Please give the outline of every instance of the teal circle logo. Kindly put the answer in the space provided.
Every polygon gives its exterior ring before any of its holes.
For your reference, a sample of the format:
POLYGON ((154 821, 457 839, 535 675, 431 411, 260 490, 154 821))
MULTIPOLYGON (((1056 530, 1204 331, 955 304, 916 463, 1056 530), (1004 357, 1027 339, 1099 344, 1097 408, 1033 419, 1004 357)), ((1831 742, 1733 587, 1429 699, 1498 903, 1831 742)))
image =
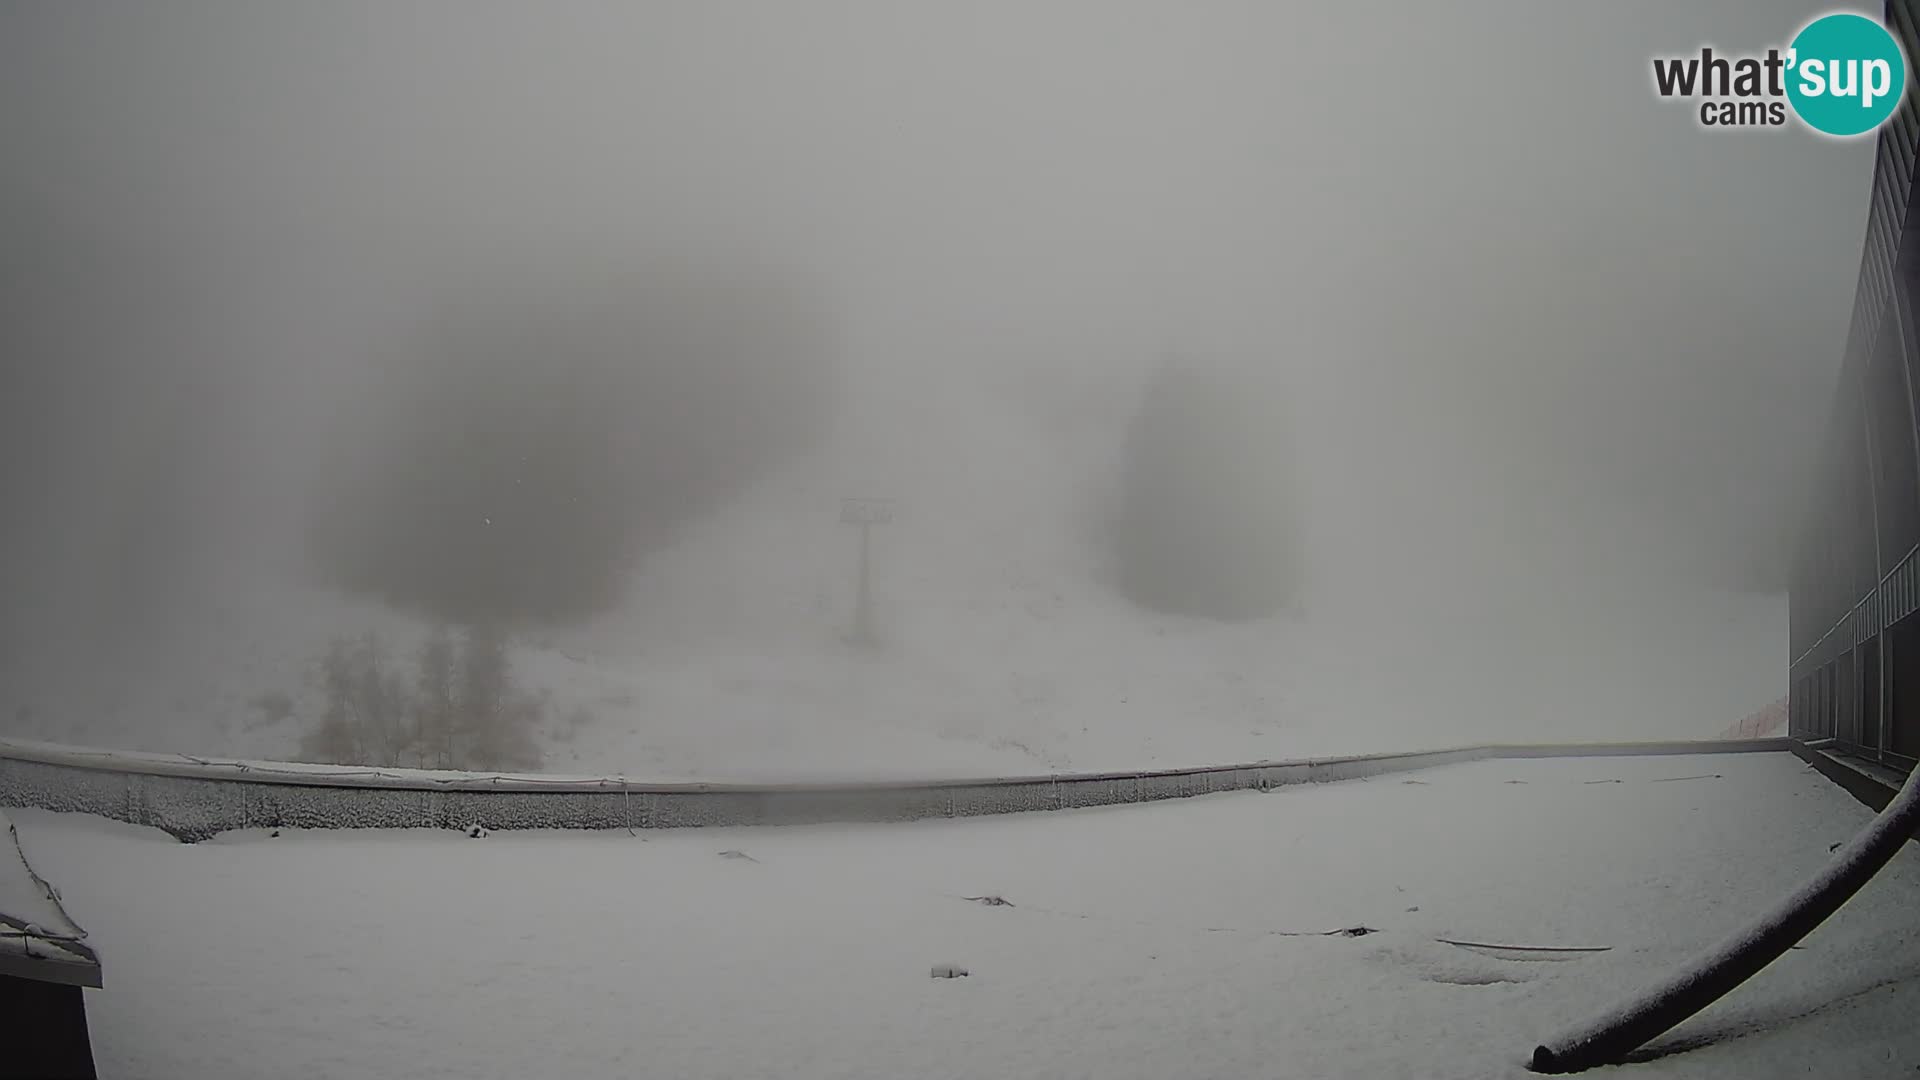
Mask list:
POLYGON ((1905 58, 1895 38, 1879 22, 1856 13, 1832 13, 1812 21, 1794 38, 1789 47, 1787 98, 1798 116, 1813 129, 1832 136, 1854 136, 1874 131, 1893 114, 1905 94, 1907 71, 1905 58))

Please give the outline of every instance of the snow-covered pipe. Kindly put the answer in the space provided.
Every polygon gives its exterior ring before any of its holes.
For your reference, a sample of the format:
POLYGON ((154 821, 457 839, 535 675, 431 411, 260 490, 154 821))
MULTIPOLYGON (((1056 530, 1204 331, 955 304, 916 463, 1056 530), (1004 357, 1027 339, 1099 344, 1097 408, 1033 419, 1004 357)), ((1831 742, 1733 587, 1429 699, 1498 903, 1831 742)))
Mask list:
POLYGON ((1591 1021, 1535 1048, 1531 1065, 1536 1072, 1569 1073, 1622 1061, 1633 1051, 1701 1011, 1790 949, 1847 901, 1886 865, 1920 826, 1920 769, 1915 769, 1895 797, 1863 831, 1844 846, 1818 874, 1746 926, 1660 982, 1591 1021))

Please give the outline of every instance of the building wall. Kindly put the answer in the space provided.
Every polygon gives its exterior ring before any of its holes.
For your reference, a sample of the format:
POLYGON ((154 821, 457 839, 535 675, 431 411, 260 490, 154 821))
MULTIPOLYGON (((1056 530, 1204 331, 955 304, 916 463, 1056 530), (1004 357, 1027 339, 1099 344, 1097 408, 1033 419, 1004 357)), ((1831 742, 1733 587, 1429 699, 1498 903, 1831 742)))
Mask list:
MULTIPOLYGON (((1920 432, 1915 393, 1920 377, 1920 237, 1908 228, 1920 127, 1915 108, 1915 79, 1909 77, 1906 100, 1877 137, 1876 167, 1854 310, 1827 436, 1813 476, 1791 584, 1789 732, 1802 739, 1833 739, 1844 749, 1908 768, 1920 757, 1920 525, 1920 432)), ((1887 24, 1900 37, 1910 59, 1920 56, 1916 0, 1896 0, 1886 5, 1887 24)))

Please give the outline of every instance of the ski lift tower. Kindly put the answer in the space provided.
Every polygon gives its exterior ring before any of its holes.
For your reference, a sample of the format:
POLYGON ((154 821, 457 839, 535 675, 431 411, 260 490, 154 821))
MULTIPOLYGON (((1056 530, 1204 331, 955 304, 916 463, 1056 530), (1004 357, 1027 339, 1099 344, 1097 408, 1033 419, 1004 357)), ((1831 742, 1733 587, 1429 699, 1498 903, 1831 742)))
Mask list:
POLYGON ((890 498, 847 498, 842 500, 840 520, 843 524, 858 525, 860 538, 854 621, 850 641, 856 646, 870 648, 878 644, 872 608, 871 569, 871 533, 874 525, 891 523, 894 515, 894 500, 890 498))

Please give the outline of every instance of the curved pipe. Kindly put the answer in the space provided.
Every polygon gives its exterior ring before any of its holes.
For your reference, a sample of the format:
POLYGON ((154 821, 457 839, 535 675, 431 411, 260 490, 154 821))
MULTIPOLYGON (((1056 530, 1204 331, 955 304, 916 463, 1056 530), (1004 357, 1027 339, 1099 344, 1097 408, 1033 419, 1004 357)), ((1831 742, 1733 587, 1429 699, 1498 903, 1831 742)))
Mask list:
POLYGON ((1587 1024, 1535 1048, 1530 1067, 1539 1073, 1568 1073, 1622 1061, 1634 1050, 1693 1016, 1775 960, 1837 910, 1889 862, 1920 824, 1920 769, 1914 769, 1892 802, 1812 879, 1736 933, 1660 982, 1587 1024))

